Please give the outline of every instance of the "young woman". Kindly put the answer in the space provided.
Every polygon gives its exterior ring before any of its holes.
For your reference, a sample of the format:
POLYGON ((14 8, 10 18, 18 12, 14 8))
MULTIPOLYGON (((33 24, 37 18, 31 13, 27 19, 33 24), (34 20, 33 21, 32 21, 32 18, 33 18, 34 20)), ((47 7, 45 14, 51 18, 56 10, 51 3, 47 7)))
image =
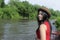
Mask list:
POLYGON ((44 8, 46 7, 38 9, 37 22, 38 20, 38 29, 36 30, 37 40, 50 40, 51 28, 51 26, 49 22, 50 14, 50 10, 49 12, 48 8, 44 8))

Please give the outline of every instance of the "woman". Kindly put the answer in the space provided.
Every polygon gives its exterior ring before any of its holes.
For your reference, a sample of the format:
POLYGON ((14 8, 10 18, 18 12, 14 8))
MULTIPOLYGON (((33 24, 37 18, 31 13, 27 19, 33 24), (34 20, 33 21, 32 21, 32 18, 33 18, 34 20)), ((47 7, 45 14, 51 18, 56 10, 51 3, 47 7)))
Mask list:
POLYGON ((51 28, 51 26, 49 22, 50 14, 49 10, 47 9, 49 8, 44 8, 46 7, 38 9, 38 13, 37 17, 38 25, 39 26, 37 30, 36 29, 37 40, 50 40, 51 28))

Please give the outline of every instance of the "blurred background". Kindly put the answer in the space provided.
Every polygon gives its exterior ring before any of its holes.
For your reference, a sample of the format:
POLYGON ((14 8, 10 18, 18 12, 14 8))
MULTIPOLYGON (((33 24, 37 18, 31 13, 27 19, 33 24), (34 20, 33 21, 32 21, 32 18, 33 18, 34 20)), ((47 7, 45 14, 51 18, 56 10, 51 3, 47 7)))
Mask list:
POLYGON ((49 8, 50 12, 51 12, 51 16, 50 21, 53 22, 54 23, 53 28, 54 31, 58 30, 59 32, 60 30, 60 4, 59 6, 60 1, 58 0, 0 0, 0 40, 35 40, 36 35, 35 32, 38 27, 37 23, 37 19, 36 16, 37 16, 37 12, 38 8, 42 7, 46 7, 49 8), (52 21, 52 20, 53 20, 54 21, 52 21), (56 21, 55 22, 55 20, 56 20, 56 21))

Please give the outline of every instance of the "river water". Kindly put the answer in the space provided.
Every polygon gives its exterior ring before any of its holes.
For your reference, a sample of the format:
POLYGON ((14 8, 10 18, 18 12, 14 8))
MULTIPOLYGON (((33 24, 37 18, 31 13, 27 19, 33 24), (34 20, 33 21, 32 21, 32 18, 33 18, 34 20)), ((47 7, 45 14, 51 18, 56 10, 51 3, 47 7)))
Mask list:
POLYGON ((2 35, 1 35, 1 38, 0 38, 1 40, 35 40, 35 32, 38 26, 37 26, 37 22, 36 21, 25 21, 23 20, 23 21, 18 21, 18 22, 11 22, 11 21, 6 21, 6 22, 2 23, 2 26, 1 27, 2 27, 2 30, 1 31, 2 31, 2 35), (3 30, 3 31, 2 30, 3 30))
POLYGON ((36 35, 35 32, 38 27, 37 22, 38 21, 31 21, 27 20, 23 20, 21 21, 13 21, 15 22, 11 21, 1 21, 0 24, 0 40, 35 40, 36 35))

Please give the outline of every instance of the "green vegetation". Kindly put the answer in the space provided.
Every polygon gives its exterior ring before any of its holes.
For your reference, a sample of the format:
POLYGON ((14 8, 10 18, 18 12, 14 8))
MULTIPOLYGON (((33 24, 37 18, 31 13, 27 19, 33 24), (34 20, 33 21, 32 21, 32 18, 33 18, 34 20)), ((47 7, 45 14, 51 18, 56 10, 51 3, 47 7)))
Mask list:
MULTIPOLYGON (((16 0, 10 0, 10 2, 6 5, 4 2, 4 0, 0 0, 0 21, 1 19, 14 20, 27 19, 31 20, 35 20, 37 15, 37 9, 41 7, 45 7, 43 6, 37 5, 33 5, 26 1, 20 2, 22 1, 16 0)), ((56 23, 57 25, 56 24, 57 28, 59 28, 60 30, 60 21, 59 23, 60 19, 59 16, 60 18, 60 11, 56 10, 56 11, 50 8, 49 9, 51 12, 51 18, 49 19, 57 19, 56 23)))
POLYGON ((33 5, 26 1, 21 2, 18 0, 9 0, 11 1, 7 4, 8 5, 4 4, 4 0, 3 1, 1 0, 1 1, 0 5, 1 3, 0 8, 0 19, 9 19, 9 20, 11 19, 15 20, 24 19, 36 19, 37 11, 37 9, 41 6, 37 5, 33 5))

